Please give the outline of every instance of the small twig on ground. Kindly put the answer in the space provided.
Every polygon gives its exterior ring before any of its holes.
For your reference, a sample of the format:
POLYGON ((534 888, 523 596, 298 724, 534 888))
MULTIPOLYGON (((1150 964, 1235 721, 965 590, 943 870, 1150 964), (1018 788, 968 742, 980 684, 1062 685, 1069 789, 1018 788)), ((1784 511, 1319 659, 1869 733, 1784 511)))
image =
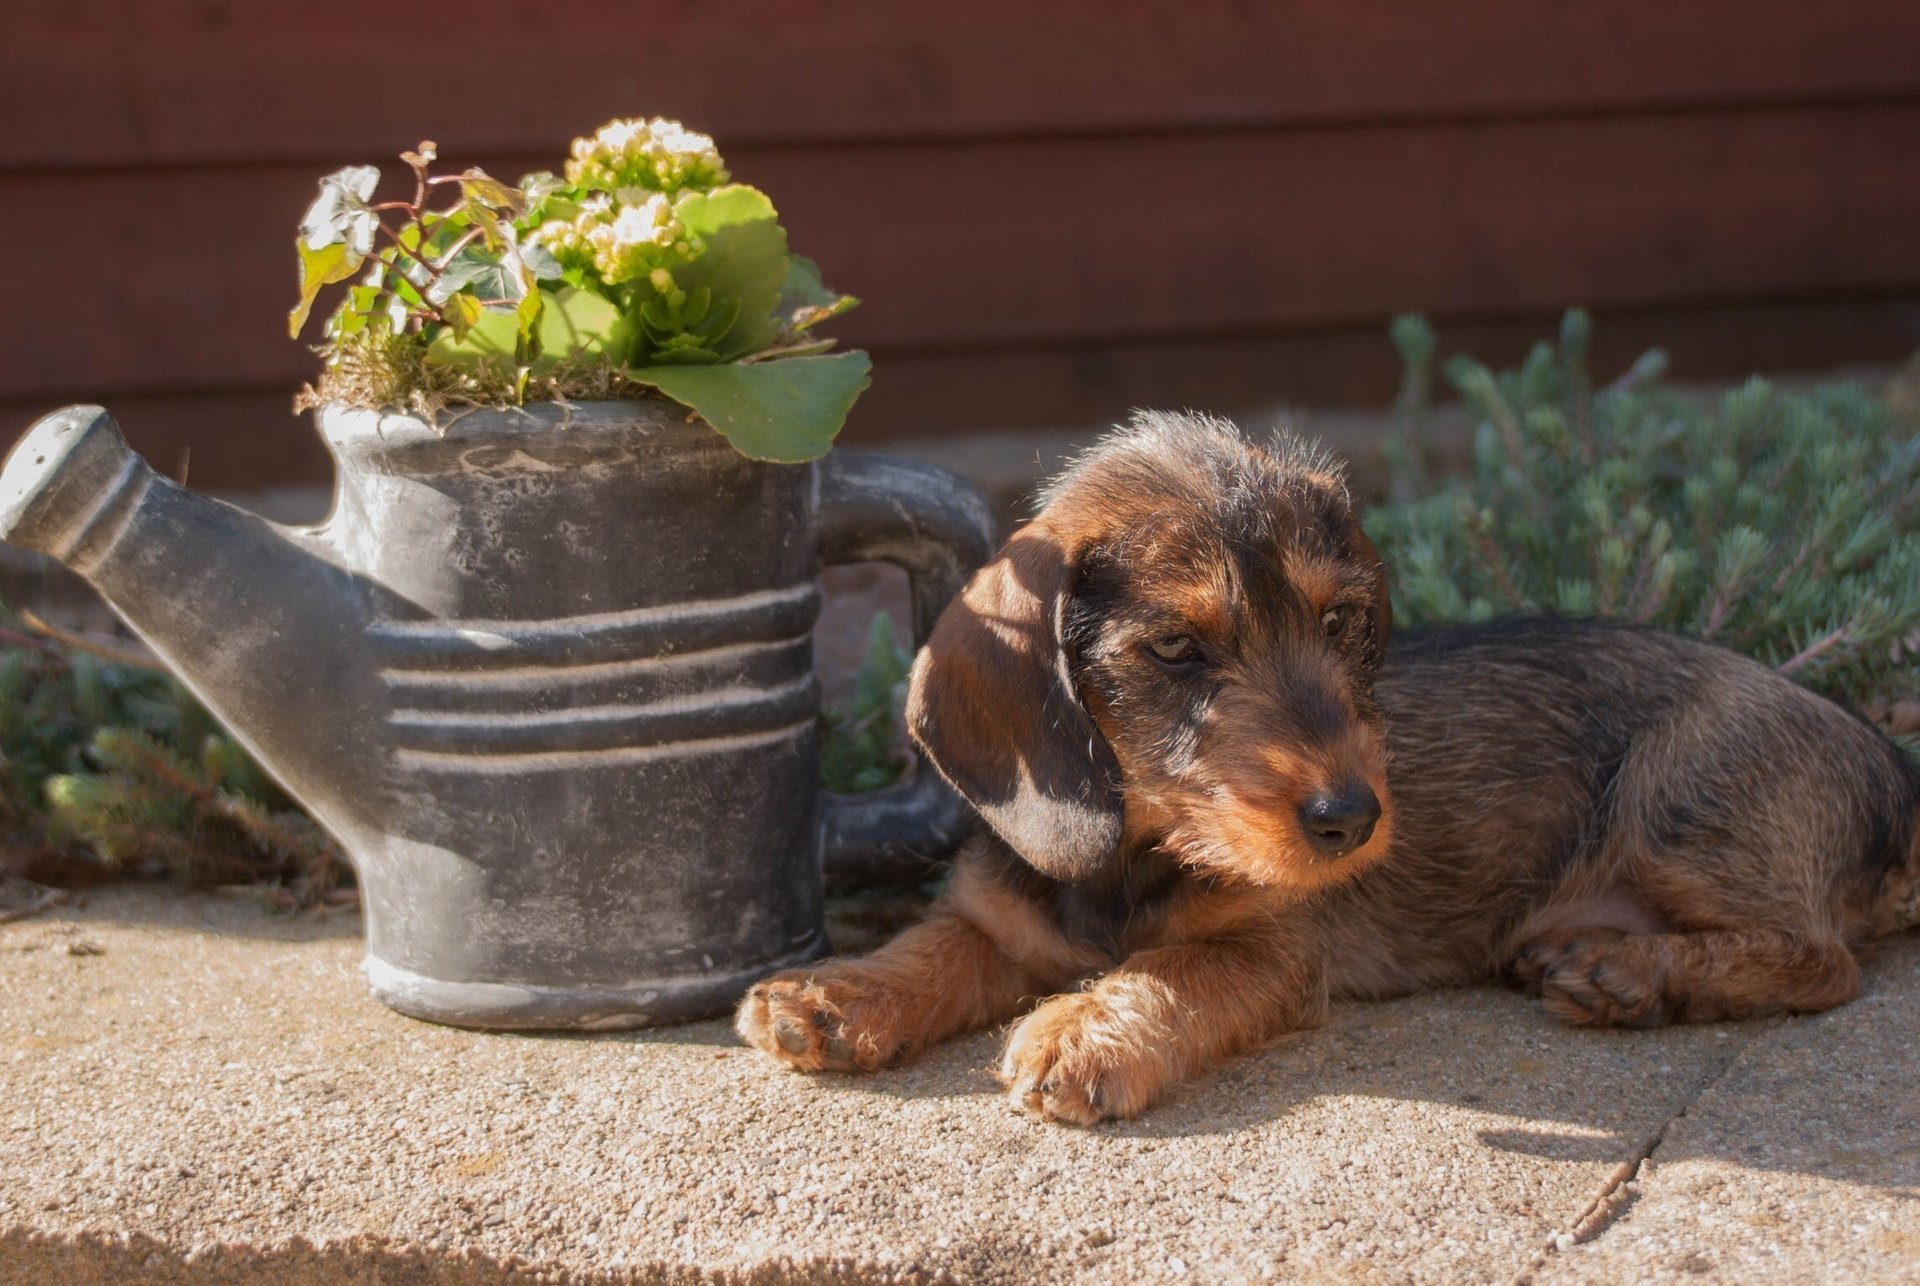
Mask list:
POLYGON ((0 909, 0 923, 6 923, 30 917, 50 908, 66 900, 66 891, 55 888, 47 888, 32 902, 24 906, 0 909))

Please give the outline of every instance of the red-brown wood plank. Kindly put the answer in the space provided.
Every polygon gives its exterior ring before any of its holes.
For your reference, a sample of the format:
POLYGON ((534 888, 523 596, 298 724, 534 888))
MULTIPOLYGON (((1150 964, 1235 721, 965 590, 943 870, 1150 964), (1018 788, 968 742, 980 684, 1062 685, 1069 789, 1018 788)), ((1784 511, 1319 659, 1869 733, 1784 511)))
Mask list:
MULTIPOLYGON (((1191 407, 1229 413, 1268 412, 1278 405, 1387 407, 1394 395, 1400 368, 1382 327, 1293 336, 1138 343, 997 353, 880 357, 873 387, 856 407, 842 441, 869 446, 981 430, 1094 427, 1118 421, 1134 406, 1191 407)), ((1813 372, 1862 363, 1893 364, 1920 346, 1920 301, 1789 305, 1599 316, 1595 325, 1595 377, 1612 378, 1649 345, 1668 349, 1677 375, 1689 379, 1739 378, 1751 372, 1813 372)), ((284 392, 239 392, 105 398, 135 446, 159 469, 177 476, 184 460, 193 486, 229 490, 326 483, 331 469, 306 419, 291 417, 284 392)), ((1536 341, 1555 334, 1556 318, 1544 315, 1517 321, 1443 326, 1444 352, 1472 352, 1488 361, 1511 365, 1536 341)), ((10 445, 34 417, 54 407, 50 399, 0 402, 0 446, 10 445)), ((1308 432, 1326 431, 1310 416, 1302 422, 1308 432)))
MULTIPOLYGON (((1220 413, 1271 415, 1277 407, 1387 409, 1397 395, 1402 367, 1383 324, 1318 333, 1200 341, 1145 342, 1020 352, 887 357, 877 361, 873 386, 856 406, 843 440, 867 446, 962 431, 1100 426, 1116 423, 1136 407, 1188 407, 1220 413)), ((1920 297, 1905 301, 1784 305, 1597 314, 1591 364, 1596 380, 1612 380, 1650 347, 1667 351, 1676 380, 1739 380, 1753 374, 1810 374, 1864 366, 1891 367, 1920 349, 1920 297)), ((1557 337, 1559 317, 1544 314, 1512 321, 1441 324, 1442 354, 1469 353, 1500 368, 1517 365, 1535 343, 1557 337)))
MULTIPOLYGON (((1217 341, 1374 322, 1404 308, 1469 319, 1549 312, 1571 302, 1619 309, 1920 292, 1920 105, 1689 114, 1678 118, 1483 123, 1149 138, 743 152, 737 169, 775 194, 797 246, 821 260, 831 282, 868 300, 837 332, 884 353, 929 353, 1165 340, 1217 341)), ((0 278, 21 306, 0 310, 0 399, 298 385, 316 360, 283 334, 293 290, 292 231, 317 177, 311 169, 280 167, 17 176, 0 181, 0 278)), ((532 161, 495 164, 507 176, 532 161)))
MULTIPOLYGON (((277 392, 211 390, 178 394, 113 396, 101 399, 119 423, 131 445, 159 472, 201 490, 228 491, 329 483, 332 463, 308 416, 294 417, 291 397, 277 392)), ((41 415, 59 408, 60 399, 27 399, 0 403, 0 440, 11 447, 41 415)))
POLYGON ((1665 4, 1634 0, 1475 0, 1425 5, 1396 0, 1292 0, 1264 4, 1168 3, 1164 0, 991 0, 941 5, 882 0, 739 0, 702 6, 663 0, 582 0, 557 6, 482 0, 439 11, 369 0, 284 5, 221 0, 11 0, 0 17, 0 169, 377 157, 429 136, 459 152, 545 152, 613 115, 677 115, 734 146, 831 140, 996 136, 1602 111, 1664 106, 1868 98, 1920 94, 1920 7, 1907 0, 1696 0, 1665 4))

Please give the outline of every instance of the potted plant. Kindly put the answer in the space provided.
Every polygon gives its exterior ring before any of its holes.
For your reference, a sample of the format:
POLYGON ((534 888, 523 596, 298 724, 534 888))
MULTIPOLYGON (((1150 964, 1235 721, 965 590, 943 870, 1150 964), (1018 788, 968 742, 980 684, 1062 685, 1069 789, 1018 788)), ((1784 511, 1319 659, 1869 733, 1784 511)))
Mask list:
POLYGON ((413 176, 413 194, 375 203, 380 174, 374 166, 350 166, 326 177, 299 230, 300 298, 289 319, 297 338, 320 291, 362 275, 326 322, 326 371, 302 403, 404 408, 433 419, 450 406, 491 407, 625 397, 656 391, 690 408, 749 458, 797 464, 824 455, 870 375, 866 353, 838 352, 813 329, 858 303, 826 289, 813 262, 792 254, 770 198, 749 185, 733 183, 711 139, 665 119, 616 121, 575 142, 563 177, 537 172, 511 187, 477 169, 435 176, 433 143, 401 155, 413 176))
POLYGON ((133 455, 100 407, 74 407, 44 418, 16 447, 0 477, 0 535, 67 561, 95 585, 275 777, 343 842, 362 880, 373 991, 402 1012, 464 1026, 618 1028, 718 1012, 759 973, 819 954, 822 854, 949 844, 958 812, 932 773, 851 803, 818 794, 811 640, 820 563, 889 559, 911 576, 918 636, 989 548, 990 518, 976 491, 946 472, 829 447, 869 374, 864 353, 834 353, 812 328, 852 306, 794 254, 764 193, 732 182, 710 140, 665 120, 614 123, 576 144, 563 176, 533 175, 512 187, 475 170, 436 176, 431 143, 406 154, 411 193, 377 201, 378 171, 353 166, 328 177, 300 229, 297 335, 323 290, 346 287, 326 326, 324 373, 303 396, 337 461, 335 504, 319 527, 290 531, 175 486, 133 455))

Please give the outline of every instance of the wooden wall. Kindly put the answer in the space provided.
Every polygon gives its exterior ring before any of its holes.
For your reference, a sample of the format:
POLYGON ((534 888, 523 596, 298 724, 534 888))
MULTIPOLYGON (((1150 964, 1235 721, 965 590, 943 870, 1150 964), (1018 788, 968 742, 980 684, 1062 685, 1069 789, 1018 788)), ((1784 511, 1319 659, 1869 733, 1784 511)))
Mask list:
POLYGON ((1113 0, 928 4, 815 0, 489 2, 420 7, 368 0, 312 5, 225 0, 11 0, 0 20, 0 405, 10 438, 34 413, 72 399, 103 400, 163 469, 191 450, 193 479, 207 486, 260 486, 325 477, 317 442, 286 408, 316 359, 283 333, 293 288, 291 233, 321 173, 435 138, 448 164, 478 163, 504 178, 559 164, 567 139, 616 115, 669 114, 716 135, 736 175, 772 193, 798 246, 865 303, 837 332, 876 354, 876 380, 848 439, 1113 420, 1132 405, 1383 404, 1396 369, 1383 325, 1398 310, 1426 310, 1450 339, 1496 358, 1516 355, 1571 302, 1596 310, 1604 362, 1660 342, 1699 377, 1895 360, 1920 343, 1920 3, 1860 0, 1454 0, 1298 0, 1274 4, 1113 0))

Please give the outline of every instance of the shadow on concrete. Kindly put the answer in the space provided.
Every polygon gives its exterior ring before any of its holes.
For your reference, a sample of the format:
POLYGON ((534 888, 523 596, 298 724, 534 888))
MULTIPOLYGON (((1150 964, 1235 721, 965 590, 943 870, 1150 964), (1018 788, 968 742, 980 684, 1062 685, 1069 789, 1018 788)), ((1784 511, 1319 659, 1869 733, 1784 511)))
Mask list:
MULTIPOLYGON (((1720 1083, 1746 1054, 1748 1067, 1793 1046, 1830 1046, 1842 1064, 1856 1027, 1884 1025, 1886 1009, 1919 1010, 1920 937, 1913 935, 1879 944, 1865 953, 1863 996, 1828 1014, 1640 1030, 1580 1029, 1561 1024, 1528 997, 1492 985, 1431 993, 1387 1002, 1339 1004, 1325 1026, 1281 1038, 1265 1049, 1181 1086, 1137 1120, 1101 1124, 1091 1133, 1134 1138, 1229 1136, 1270 1124, 1327 1099, 1355 1096, 1438 1105, 1461 1114, 1461 1142, 1509 1154, 1567 1162, 1632 1161, 1658 1143, 1665 1128, 1720 1083)), ((980 1033, 944 1045, 916 1064, 868 1076, 824 1076, 812 1079, 819 1091, 918 1100, 1002 1094, 991 1072, 1000 1052, 1000 1033, 980 1033)), ((1798 1173, 1884 1192, 1910 1193, 1920 1182, 1920 1147, 1848 1149, 1812 1156, 1738 1137, 1719 1136, 1712 1152, 1744 1167, 1798 1173)), ((1897 1077, 1901 1069, 1888 1064, 1881 1075, 1897 1077)), ((1895 1123, 1882 1121, 1875 1130, 1886 1135, 1895 1123)), ((767 1075, 792 1075, 768 1064, 767 1075)))
MULTIPOLYGON (((1864 954, 1864 994, 1852 1003, 1822 1015, 1641 1030, 1594 1030, 1565 1027, 1530 998, 1492 985, 1428 993, 1391 1001, 1339 1004, 1323 1027, 1283 1037, 1259 1052, 1182 1085, 1138 1120, 1097 1126, 1094 1135, 1142 1138, 1229 1136, 1256 1130, 1330 1100, 1359 1098, 1438 1106, 1464 1148, 1579 1163, 1636 1157, 1711 1087, 1724 1097, 1738 1087, 1753 1111, 1783 1093, 1793 1066, 1758 1074, 1798 1048, 1819 1056, 1801 1079, 1830 1103, 1808 1130, 1834 1145, 1801 1153, 1724 1134, 1705 1146, 1743 1166, 1794 1172, 1885 1190, 1920 1186, 1920 1127, 1907 1109, 1894 1121, 1863 1072, 1876 1072, 1884 1088, 1904 1081, 1903 1067, 1866 1044, 1874 1031, 1889 1040, 1920 1026, 1920 934, 1880 942, 1864 954), (1868 1123, 1856 1130, 1841 1117, 1857 1115, 1868 1123)), ((838 1096, 976 1107, 1003 1094, 993 1074, 1004 1034, 983 1031, 948 1042, 912 1065, 867 1076, 800 1076, 738 1045, 726 1017, 676 1027, 598 1034, 479 1034, 478 1040, 625 1045, 634 1049, 694 1047, 785 1084, 822 1107, 838 1096)), ((280 917, 209 895, 182 894, 60 907, 54 932, 85 934, 88 923, 162 924, 190 931, 286 941, 349 940, 361 932, 358 915, 280 917)), ((0 942, 47 923, 27 920, 0 927, 0 942)))
MULTIPOLYGON (((262 1283, 309 1286, 351 1283, 367 1286, 481 1286, 509 1282, 627 1283, 750 1286, 789 1286, 876 1281, 874 1265, 847 1258, 813 1256, 710 1271, 687 1263, 647 1262, 613 1270, 564 1269, 512 1256, 500 1259, 475 1250, 404 1246, 364 1237, 317 1245, 301 1237, 261 1247, 231 1243, 188 1253, 143 1234, 83 1234, 54 1237, 15 1229, 0 1231, 0 1265, 6 1281, 78 1283, 137 1282, 144 1286, 258 1286, 262 1283)), ((890 1265, 888 1280, 985 1280, 1023 1249, 987 1239, 943 1253, 937 1276, 927 1264, 890 1265)))
POLYGON ((296 942, 360 939, 363 935, 363 917, 356 908, 287 912, 270 907, 265 893, 242 889, 226 892, 192 888, 164 881, 130 880, 65 891, 65 898, 42 914, 0 924, 0 934, 28 932, 51 921, 87 924, 131 925, 249 940, 296 942), (122 897, 129 892, 149 896, 122 897))
POLYGON ((188 1256, 156 1239, 137 1233, 122 1237, 104 1234, 52 1237, 12 1230, 0 1233, 0 1259, 10 1280, 28 1282, 142 1282, 159 1286, 277 1282, 292 1283, 373 1282, 385 1286, 473 1286, 532 1278, 532 1267, 468 1252, 425 1255, 362 1240, 319 1246, 300 1239, 265 1250, 243 1245, 226 1245, 188 1256))
MULTIPOLYGON (((372 1286, 490 1286, 494 1283, 556 1280, 555 1268, 514 1257, 498 1258, 473 1250, 398 1246, 367 1237, 318 1245, 301 1238, 264 1247, 228 1244, 187 1254, 145 1234, 87 1234, 53 1237, 16 1230, 0 1231, 0 1261, 6 1281, 90 1283, 138 1282, 145 1286, 225 1286, 230 1283, 283 1283, 287 1286, 325 1286, 337 1282, 372 1286)), ((786 1284, 872 1281, 872 1271, 852 1261, 807 1260, 728 1270, 723 1279, 738 1286, 782 1286, 786 1284)), ((647 1263, 616 1271, 567 1270, 563 1278, 570 1283, 712 1283, 723 1276, 685 1264, 647 1263)))

